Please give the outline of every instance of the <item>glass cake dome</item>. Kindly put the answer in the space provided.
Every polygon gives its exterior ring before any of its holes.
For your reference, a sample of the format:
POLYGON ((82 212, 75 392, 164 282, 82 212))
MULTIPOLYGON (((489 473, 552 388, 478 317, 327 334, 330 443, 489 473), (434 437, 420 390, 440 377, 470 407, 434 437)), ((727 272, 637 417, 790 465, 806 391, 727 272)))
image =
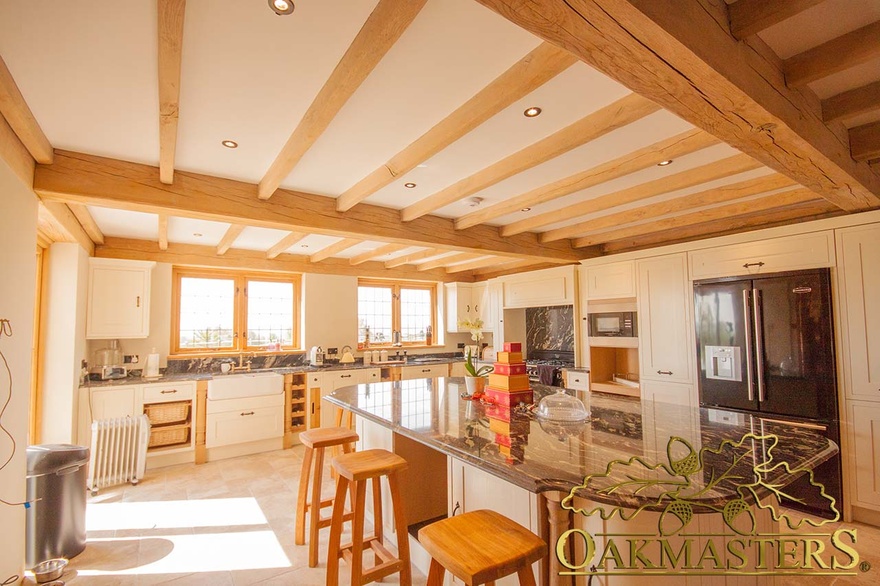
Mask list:
POLYGON ((540 418, 546 420, 564 422, 581 422, 585 421, 590 417, 590 413, 586 408, 583 402, 575 397, 566 393, 564 389, 558 389, 555 393, 547 396, 540 400, 536 410, 536 415, 540 418))

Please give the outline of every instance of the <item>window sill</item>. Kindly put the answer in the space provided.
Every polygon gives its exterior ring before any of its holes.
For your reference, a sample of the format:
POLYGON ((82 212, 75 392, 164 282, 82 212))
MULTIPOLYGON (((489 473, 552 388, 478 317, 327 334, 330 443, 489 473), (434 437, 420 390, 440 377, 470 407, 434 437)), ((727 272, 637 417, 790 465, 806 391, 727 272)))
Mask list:
POLYGON ((411 345, 393 346, 390 344, 375 344, 371 343, 369 348, 365 348, 360 345, 355 349, 356 351, 373 350, 396 350, 425 349, 445 348, 445 344, 435 344, 427 345, 423 344, 417 345, 411 345))

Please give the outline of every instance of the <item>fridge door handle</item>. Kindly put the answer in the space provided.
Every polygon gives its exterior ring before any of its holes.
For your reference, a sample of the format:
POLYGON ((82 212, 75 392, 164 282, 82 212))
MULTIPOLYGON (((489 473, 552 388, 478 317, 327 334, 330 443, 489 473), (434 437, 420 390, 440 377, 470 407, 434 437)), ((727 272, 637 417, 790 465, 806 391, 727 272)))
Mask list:
POLYGON ((754 401, 753 379, 752 354, 752 334, 750 316, 750 290, 746 289, 742 291, 745 331, 745 356, 747 380, 748 398, 749 401, 754 401))
POLYGON ((762 307, 762 295, 760 289, 753 289, 752 301, 753 309, 754 331, 756 366, 756 374, 758 394, 758 401, 762 403, 765 399, 764 384, 764 372, 763 339, 762 334, 763 330, 762 307))

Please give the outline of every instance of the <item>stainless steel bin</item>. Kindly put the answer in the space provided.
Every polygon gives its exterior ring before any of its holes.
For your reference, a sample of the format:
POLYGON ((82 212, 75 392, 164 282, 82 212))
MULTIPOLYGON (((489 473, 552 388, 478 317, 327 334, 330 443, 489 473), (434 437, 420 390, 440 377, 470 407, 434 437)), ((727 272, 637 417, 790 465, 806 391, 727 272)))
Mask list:
POLYGON ((26 480, 27 500, 32 504, 26 511, 26 563, 28 568, 46 560, 59 557, 72 558, 84 550, 86 543, 86 531, 85 524, 87 469, 89 458, 89 448, 67 444, 46 444, 27 447, 27 476, 26 480))

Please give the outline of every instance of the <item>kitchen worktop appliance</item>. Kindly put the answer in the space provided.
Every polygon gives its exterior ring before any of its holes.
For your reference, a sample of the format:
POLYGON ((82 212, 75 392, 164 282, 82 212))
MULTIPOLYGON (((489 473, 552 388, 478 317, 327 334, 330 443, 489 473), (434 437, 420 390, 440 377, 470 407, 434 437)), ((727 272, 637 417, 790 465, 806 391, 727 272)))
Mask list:
POLYGON ((310 366, 324 366, 324 362, 325 356, 323 349, 319 346, 314 346, 310 349, 309 356, 309 362, 310 366))
POLYGON ((118 340, 113 339, 109 341, 108 346, 100 348, 95 351, 92 365, 89 370, 90 378, 100 380, 109 380, 126 378, 128 373, 128 369, 123 363, 123 355, 121 350, 119 349, 118 340))

